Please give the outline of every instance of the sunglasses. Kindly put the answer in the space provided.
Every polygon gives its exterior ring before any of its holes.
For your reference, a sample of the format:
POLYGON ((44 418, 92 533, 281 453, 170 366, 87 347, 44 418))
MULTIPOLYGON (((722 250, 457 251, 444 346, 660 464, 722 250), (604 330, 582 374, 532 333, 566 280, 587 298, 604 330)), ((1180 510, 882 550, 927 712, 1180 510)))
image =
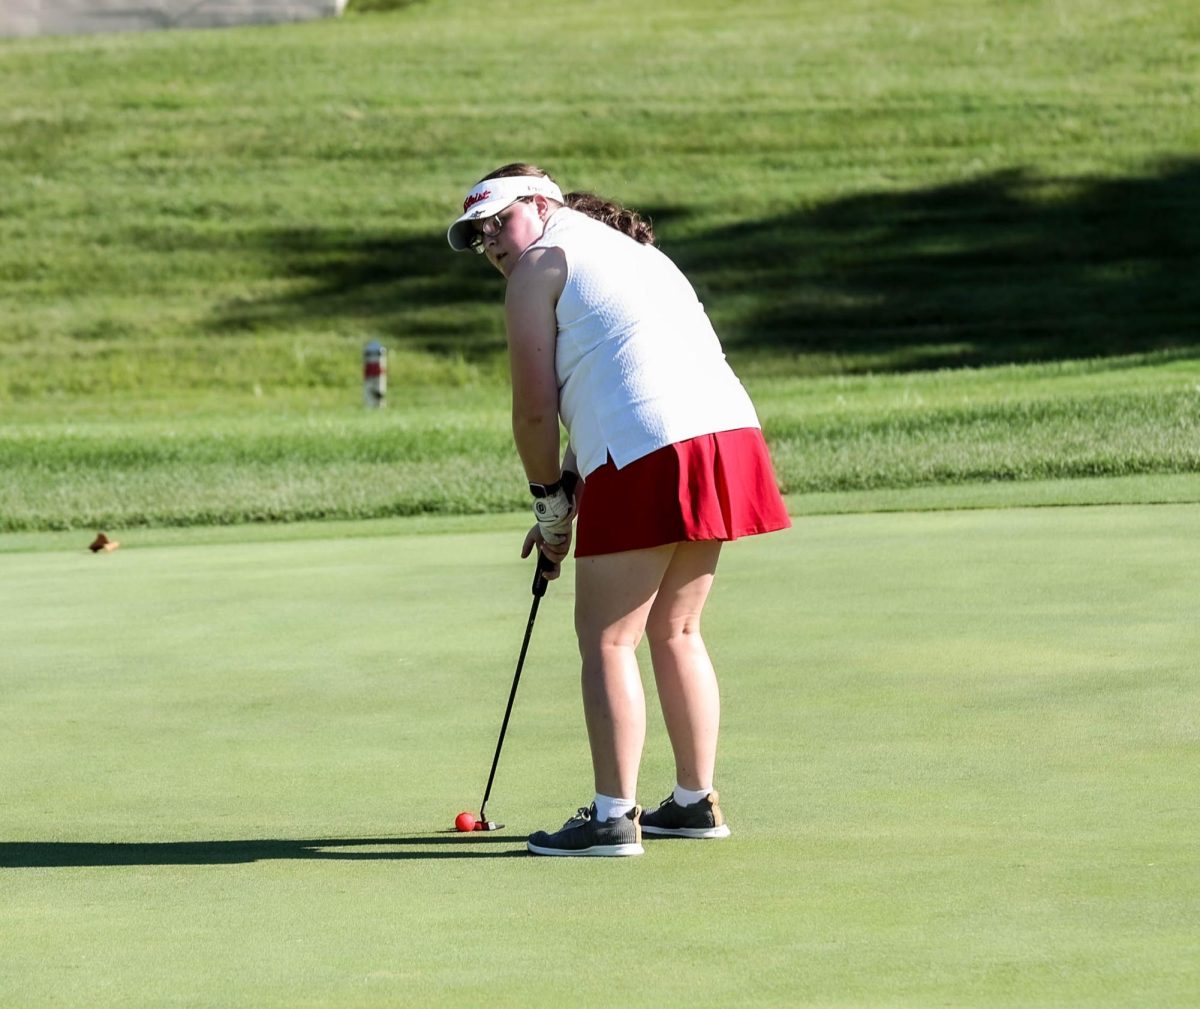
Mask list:
POLYGON ((516 204, 530 201, 528 197, 523 197, 495 215, 475 223, 476 231, 470 246, 477 254, 484 254, 484 239, 498 236, 504 228, 513 215, 509 211, 515 208, 516 204))

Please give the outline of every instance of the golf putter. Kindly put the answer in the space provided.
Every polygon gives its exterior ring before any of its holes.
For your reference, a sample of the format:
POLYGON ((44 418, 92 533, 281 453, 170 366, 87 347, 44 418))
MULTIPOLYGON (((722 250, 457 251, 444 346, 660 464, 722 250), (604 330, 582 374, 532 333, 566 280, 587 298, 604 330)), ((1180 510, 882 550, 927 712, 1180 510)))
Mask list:
POLYGON ((492 831, 502 829, 504 825, 486 819, 486 807, 490 794, 523 667, 540 601, 545 594, 548 584, 544 576, 546 572, 553 570, 553 566, 538 549, 536 566, 532 586, 533 600, 508 700, 501 727, 491 768, 474 831, 492 831))

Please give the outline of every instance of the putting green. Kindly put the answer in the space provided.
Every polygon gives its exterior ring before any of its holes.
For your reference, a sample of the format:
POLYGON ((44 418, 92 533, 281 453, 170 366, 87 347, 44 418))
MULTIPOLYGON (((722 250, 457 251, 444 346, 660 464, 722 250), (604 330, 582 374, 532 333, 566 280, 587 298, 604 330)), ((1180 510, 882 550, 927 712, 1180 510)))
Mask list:
MULTIPOLYGON (((347 1007, 414 1005, 609 1005, 608 983, 638 1004, 821 1006, 1191 1006, 1199 986, 1196 766, 1200 740, 1197 505, 798 517, 794 530, 728 547, 705 628, 724 685, 725 721, 719 783, 735 835, 724 843, 650 842, 640 860, 542 860, 523 855, 523 833, 560 822, 591 795, 570 624, 571 585, 556 583, 543 603, 489 810, 508 830, 464 837, 446 833, 457 811, 478 807, 529 607, 529 565, 516 559, 521 520, 505 517, 436 534, 394 522, 385 535, 230 543, 143 545, 136 534, 112 554, 51 550, 0 555, 0 762, 5 816, 0 831, 0 1005, 347 1007)), ((657 802, 672 782, 665 735, 653 712, 640 799, 657 802)))

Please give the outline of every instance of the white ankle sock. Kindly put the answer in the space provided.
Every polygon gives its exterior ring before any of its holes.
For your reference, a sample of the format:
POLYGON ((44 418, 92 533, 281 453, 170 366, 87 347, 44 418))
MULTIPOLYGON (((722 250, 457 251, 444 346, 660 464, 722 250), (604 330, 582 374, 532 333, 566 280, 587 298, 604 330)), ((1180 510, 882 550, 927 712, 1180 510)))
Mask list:
POLYGON ((702 800, 711 792, 711 788, 707 788, 696 791, 685 789, 681 786, 677 784, 674 789, 673 797, 676 804, 680 806, 690 806, 702 800))
POLYGON ((597 793, 595 797, 596 815, 598 821, 606 821, 626 814, 635 807, 635 800, 610 796, 597 793))

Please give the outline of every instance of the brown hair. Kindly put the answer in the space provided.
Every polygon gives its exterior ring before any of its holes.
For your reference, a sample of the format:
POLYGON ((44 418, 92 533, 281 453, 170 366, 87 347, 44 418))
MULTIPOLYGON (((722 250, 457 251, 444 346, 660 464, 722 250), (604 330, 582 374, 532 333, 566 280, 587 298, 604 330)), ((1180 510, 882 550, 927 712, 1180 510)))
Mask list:
MULTIPOLYGON (((565 195, 564 202, 566 206, 604 223, 643 244, 653 245, 655 240, 651 221, 636 212, 612 201, 588 192, 577 191, 565 195)), ((480 182, 488 179, 519 176, 551 177, 546 172, 534 165, 525 163, 513 163, 501 167, 483 177, 480 182)))

